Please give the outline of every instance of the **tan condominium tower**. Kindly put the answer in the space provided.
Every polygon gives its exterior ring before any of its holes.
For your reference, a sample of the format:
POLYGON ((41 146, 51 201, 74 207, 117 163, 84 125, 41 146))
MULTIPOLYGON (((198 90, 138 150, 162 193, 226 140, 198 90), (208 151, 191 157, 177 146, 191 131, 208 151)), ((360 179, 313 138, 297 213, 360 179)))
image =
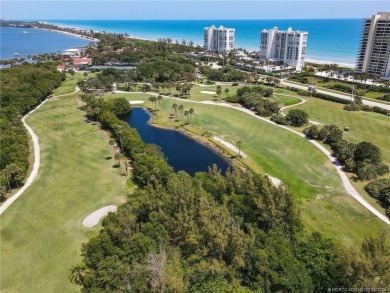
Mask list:
POLYGON ((231 28, 225 28, 221 25, 218 29, 213 25, 210 27, 204 27, 204 49, 207 50, 217 52, 228 52, 234 49, 235 33, 235 29, 231 28))
POLYGON ((272 61, 277 63, 278 65, 282 65, 290 67, 295 67, 296 70, 300 70, 304 66, 308 34, 308 32, 298 31, 293 31, 291 27, 284 31, 279 31, 277 27, 272 28, 274 29, 267 30, 263 29, 261 33, 260 48, 260 61, 272 61))
POLYGON ((356 67, 356 71, 388 78, 390 77, 390 12, 380 12, 376 15, 374 15, 370 18, 364 19, 361 39, 360 48, 357 58, 356 67))

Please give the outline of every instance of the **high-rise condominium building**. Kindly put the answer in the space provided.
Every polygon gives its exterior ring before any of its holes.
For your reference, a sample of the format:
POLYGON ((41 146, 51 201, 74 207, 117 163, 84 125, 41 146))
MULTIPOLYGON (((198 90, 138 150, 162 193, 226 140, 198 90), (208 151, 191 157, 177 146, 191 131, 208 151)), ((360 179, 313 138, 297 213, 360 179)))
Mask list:
POLYGON ((356 71, 384 77, 390 77, 390 12, 380 12, 376 15, 373 15, 372 18, 365 19, 363 23, 361 42, 356 64, 356 71))
POLYGON ((294 31, 290 28, 286 31, 279 31, 277 27, 273 27, 275 28, 268 30, 263 29, 261 33, 260 50, 260 61, 268 60, 277 62, 278 65, 282 65, 294 67, 299 71, 304 66, 308 33, 309 32, 294 31))
POLYGON ((218 29, 213 25, 210 27, 204 27, 204 49, 217 52, 228 52, 234 48, 235 34, 235 29, 229 28, 225 28, 221 25, 218 29))

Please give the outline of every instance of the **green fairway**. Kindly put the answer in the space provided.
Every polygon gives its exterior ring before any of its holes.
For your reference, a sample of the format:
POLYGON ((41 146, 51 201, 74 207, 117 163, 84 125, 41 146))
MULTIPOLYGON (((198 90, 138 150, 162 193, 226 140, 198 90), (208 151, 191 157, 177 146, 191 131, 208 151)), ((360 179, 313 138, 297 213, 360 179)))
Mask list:
MULTIPOLYGON (((72 93, 75 91, 76 87, 78 81, 85 79, 85 78, 82 73, 78 72, 74 76, 70 75, 72 74, 66 73, 66 80, 62 82, 61 86, 53 91, 53 94, 57 96, 58 95, 63 95, 72 93)), ((90 78, 96 76, 96 74, 94 73, 88 73, 88 78, 90 78)))
POLYGON ((390 117, 381 114, 370 112, 365 112, 361 111, 357 112, 351 112, 343 110, 344 105, 323 100, 310 97, 305 97, 306 103, 295 107, 304 110, 309 114, 309 119, 315 120, 322 124, 334 124, 338 126, 342 129, 349 126, 350 132, 344 132, 344 138, 349 141, 354 143, 358 143, 364 140, 372 142, 380 148, 382 152, 384 162, 390 165, 390 117))
POLYGON ((114 168, 113 151, 108 144, 109 136, 95 125, 84 122, 83 112, 76 108, 81 105, 74 95, 52 99, 27 118, 27 122, 38 136, 41 149, 41 164, 38 176, 27 190, 1 217, 1 292, 74 292, 79 289, 70 283, 68 277, 71 267, 80 263, 80 246, 99 231, 100 224, 92 228, 85 228, 82 224, 83 219, 92 212, 111 203, 117 205, 124 200, 127 190, 125 179, 120 170, 114 168))
MULTIPOLYGON (((249 156, 243 161, 254 170, 272 175, 288 183, 301 210, 306 229, 321 231, 346 243, 358 245, 366 236, 375 235, 380 229, 386 229, 390 232, 389 227, 374 216, 350 196, 345 193, 338 175, 333 166, 319 150, 302 138, 294 134, 251 116, 233 109, 203 104, 194 103, 184 100, 171 99, 164 98, 158 109, 157 123, 174 127, 180 127, 184 121, 175 122, 174 119, 169 119, 169 114, 173 114, 172 104, 184 105, 185 111, 192 107, 195 111, 192 120, 192 124, 186 127, 189 131, 199 134, 210 130, 212 136, 216 135, 233 144, 238 140, 243 140, 242 150, 249 156)), ((146 94, 118 94, 118 96, 124 96, 130 100, 147 100, 150 95, 146 94)), ((151 102, 145 101, 145 107, 152 107, 151 102)), ((106 97, 113 97, 109 93, 106 97)))

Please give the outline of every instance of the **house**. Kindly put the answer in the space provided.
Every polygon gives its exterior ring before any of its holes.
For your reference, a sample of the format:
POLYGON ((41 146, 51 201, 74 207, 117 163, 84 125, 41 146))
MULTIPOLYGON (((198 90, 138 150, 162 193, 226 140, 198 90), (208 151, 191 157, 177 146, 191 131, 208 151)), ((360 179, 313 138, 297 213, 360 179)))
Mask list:
POLYGON ((63 65, 59 65, 55 68, 59 71, 62 72, 65 70, 65 66, 63 65))

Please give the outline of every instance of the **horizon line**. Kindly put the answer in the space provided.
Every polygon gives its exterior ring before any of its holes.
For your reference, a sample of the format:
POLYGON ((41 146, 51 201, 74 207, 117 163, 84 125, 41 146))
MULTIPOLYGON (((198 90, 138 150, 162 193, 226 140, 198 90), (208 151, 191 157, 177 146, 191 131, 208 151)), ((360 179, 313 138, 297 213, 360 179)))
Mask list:
POLYGON ((325 17, 327 18, 258 18, 260 19, 251 18, 217 19, 219 18, 211 19, 154 19, 98 19, 0 19, 0 20, 5 21, 24 21, 28 22, 41 21, 64 21, 62 20, 69 21, 75 21, 79 20, 86 21, 216 21, 214 20, 223 21, 234 21, 238 20, 242 21, 265 20, 361 20, 367 17, 359 18, 331 18, 325 17))

